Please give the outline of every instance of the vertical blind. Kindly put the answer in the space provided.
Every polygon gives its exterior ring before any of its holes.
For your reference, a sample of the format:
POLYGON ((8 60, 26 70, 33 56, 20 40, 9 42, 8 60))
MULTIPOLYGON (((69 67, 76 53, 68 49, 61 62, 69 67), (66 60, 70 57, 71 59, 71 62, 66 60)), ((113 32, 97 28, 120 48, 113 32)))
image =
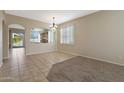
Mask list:
POLYGON ((50 43, 54 43, 55 38, 54 33, 55 32, 49 31, 48 32, 48 42, 50 43))
POLYGON ((72 25, 70 26, 64 27, 60 29, 60 43, 63 44, 73 44, 74 42, 74 26, 72 25))

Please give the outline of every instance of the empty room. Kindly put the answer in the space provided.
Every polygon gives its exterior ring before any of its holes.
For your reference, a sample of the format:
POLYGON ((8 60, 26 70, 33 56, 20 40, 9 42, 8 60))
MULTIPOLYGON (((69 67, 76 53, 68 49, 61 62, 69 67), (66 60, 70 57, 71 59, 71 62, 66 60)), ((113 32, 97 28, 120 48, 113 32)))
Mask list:
POLYGON ((0 10, 0 82, 124 82, 124 23, 124 10, 0 10))

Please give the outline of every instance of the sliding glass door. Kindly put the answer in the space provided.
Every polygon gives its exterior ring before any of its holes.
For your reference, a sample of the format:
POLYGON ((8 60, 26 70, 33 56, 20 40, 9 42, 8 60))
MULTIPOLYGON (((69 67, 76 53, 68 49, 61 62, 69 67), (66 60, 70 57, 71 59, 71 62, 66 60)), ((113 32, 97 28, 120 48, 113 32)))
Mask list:
POLYGON ((12 46, 13 48, 17 48, 24 47, 24 33, 19 33, 21 32, 17 33, 13 32, 11 36, 12 36, 12 46))

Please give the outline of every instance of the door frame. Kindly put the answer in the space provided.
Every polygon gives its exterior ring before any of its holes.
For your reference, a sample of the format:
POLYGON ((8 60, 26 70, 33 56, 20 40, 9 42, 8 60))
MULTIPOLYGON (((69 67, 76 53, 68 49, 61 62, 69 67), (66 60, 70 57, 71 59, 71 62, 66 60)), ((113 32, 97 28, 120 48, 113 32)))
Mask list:
POLYGON ((11 31, 11 35, 10 33, 11 37, 10 36, 11 41, 11 48, 25 48, 25 32, 23 31, 24 32, 20 31, 11 31), (12 34, 15 33, 23 33, 24 34, 23 41, 23 46, 13 47, 12 34))

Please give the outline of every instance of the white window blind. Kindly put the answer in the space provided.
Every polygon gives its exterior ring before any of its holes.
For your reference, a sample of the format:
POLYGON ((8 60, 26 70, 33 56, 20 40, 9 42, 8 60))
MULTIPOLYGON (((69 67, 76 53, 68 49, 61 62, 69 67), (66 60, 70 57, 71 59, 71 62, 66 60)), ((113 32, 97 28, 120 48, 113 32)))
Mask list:
POLYGON ((74 26, 72 25, 70 26, 64 27, 60 29, 60 43, 63 44, 73 44, 74 42, 74 26))
POLYGON ((54 43, 54 32, 50 31, 48 31, 48 42, 50 43, 54 43))

